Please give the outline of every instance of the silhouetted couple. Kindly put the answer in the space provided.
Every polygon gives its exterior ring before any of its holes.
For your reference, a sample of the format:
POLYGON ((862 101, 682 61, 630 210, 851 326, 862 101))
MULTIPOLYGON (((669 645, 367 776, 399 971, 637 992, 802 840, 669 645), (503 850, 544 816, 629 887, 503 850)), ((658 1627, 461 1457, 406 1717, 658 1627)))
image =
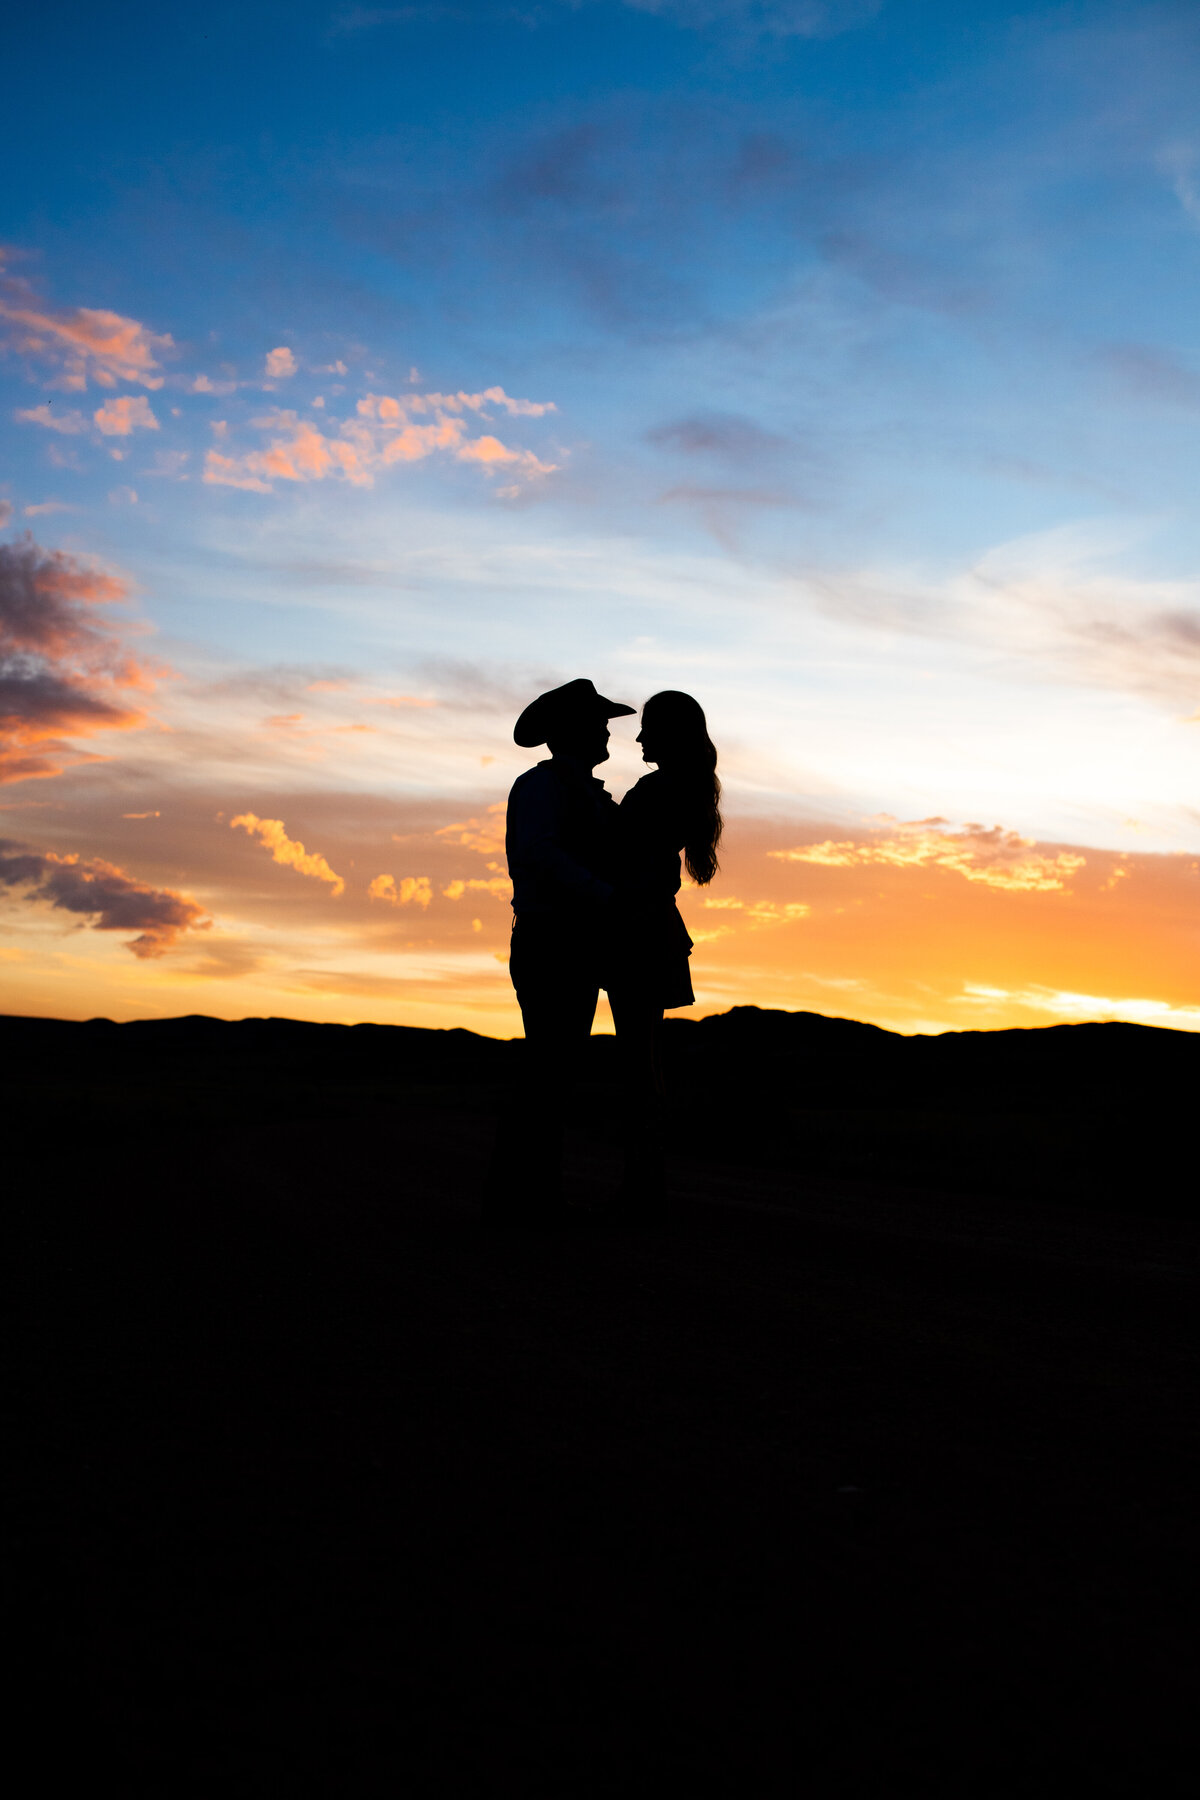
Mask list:
POLYGON ((644 703, 637 741, 656 771, 642 778, 618 806, 592 770, 608 758, 609 719, 632 715, 634 708, 600 696, 591 682, 580 678, 542 695, 521 713, 513 734, 521 747, 547 746, 551 755, 517 779, 509 795, 506 843, 514 912, 510 966, 530 1053, 525 1077, 500 1123, 484 1217, 499 1223, 552 1223, 563 1214, 561 1170, 565 1110, 603 986, 609 994, 624 1075, 624 1178, 611 1212, 635 1222, 661 1216, 665 1203, 661 1047, 663 1010, 690 1005, 694 1000, 688 961, 693 945, 676 906, 682 852, 690 878, 704 886, 716 874, 721 822, 716 757, 700 704, 684 693, 665 690, 644 703))

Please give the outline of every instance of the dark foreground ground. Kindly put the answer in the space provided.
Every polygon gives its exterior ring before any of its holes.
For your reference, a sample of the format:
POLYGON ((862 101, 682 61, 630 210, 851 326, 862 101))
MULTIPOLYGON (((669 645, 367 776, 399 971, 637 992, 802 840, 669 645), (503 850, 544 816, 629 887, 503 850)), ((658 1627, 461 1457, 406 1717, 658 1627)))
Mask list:
POLYGON ((675 1033, 674 1217, 653 1234, 604 1227, 595 1209, 615 1179, 611 1044, 596 1048, 570 1140, 573 1228, 557 1235, 487 1235, 473 1222, 497 1104, 523 1050, 456 1035, 208 1025, 100 1027, 0 1020, 13 1122, 6 1154, 20 1259, 33 1440, 24 1558, 37 1582, 43 1659, 62 1693, 61 1738, 125 1793, 673 1793, 892 1795, 1191 1792, 1194 1777, 1197 1392, 1195 1169, 1179 1166, 1193 1131, 1197 1039, 1010 1034, 911 1070, 892 1045, 746 1015, 675 1033))

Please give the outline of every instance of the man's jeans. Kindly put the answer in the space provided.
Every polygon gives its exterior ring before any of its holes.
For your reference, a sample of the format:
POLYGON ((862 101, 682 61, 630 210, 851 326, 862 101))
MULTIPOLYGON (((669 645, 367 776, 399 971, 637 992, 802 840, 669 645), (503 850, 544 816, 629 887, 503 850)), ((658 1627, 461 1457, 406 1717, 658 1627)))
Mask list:
POLYGON ((598 999, 598 948, 593 925, 576 915, 566 919, 536 915, 515 920, 509 968, 522 1014, 527 1050, 526 1069, 500 1114, 484 1214, 499 1221, 544 1216, 561 1206, 563 1123, 570 1090, 579 1072, 585 1044, 590 1035, 598 999))

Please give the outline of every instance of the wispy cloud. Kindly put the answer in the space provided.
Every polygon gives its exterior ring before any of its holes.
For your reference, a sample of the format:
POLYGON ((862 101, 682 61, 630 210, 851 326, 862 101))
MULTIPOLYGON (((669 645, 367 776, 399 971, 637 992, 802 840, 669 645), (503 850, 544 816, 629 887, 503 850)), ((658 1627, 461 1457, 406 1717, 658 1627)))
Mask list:
POLYGON ((829 37, 861 26, 878 15, 883 0, 623 0, 632 9, 661 16, 683 28, 696 31, 719 30, 739 35, 780 39, 829 37))
POLYGON ((1116 558, 1150 531, 1145 521, 1083 520, 996 545, 950 576, 932 579, 904 570, 839 573, 813 581, 820 604, 833 616, 890 631, 971 644, 1020 662, 1033 680, 1062 679, 1135 693, 1179 711, 1193 708, 1200 679, 1200 583, 1190 579, 1140 578, 1125 572, 1116 558))
POLYGON ((780 861, 830 867, 850 867, 879 864, 900 868, 940 868, 959 874, 968 881, 1011 892, 1066 891, 1070 878, 1086 865, 1084 855, 1063 851, 1050 855, 1038 851, 1034 843, 1014 831, 968 823, 956 831, 945 818, 933 817, 917 821, 883 820, 883 828, 863 839, 831 840, 793 848, 769 850, 768 856, 780 861))
POLYGON ((36 424, 53 431, 68 435, 77 435, 89 431, 89 422, 80 410, 55 411, 51 402, 46 402, 36 407, 17 410, 14 416, 19 422, 36 424))
POLYGON ((1194 225, 1200 228, 1200 148, 1195 141, 1180 140, 1166 146, 1159 152, 1159 165, 1170 181, 1173 190, 1184 212, 1194 225))

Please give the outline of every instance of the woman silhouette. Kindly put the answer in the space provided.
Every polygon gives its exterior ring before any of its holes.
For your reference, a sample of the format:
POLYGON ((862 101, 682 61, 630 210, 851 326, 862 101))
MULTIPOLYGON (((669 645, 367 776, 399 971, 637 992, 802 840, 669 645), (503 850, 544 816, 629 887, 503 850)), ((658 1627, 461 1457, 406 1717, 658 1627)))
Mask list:
POLYGON ((638 739, 645 762, 659 765, 625 796, 618 814, 618 851, 607 986, 627 1084, 626 1154, 621 1209, 639 1217, 662 1210, 665 1200, 661 1116, 664 1089, 660 1056, 663 1011, 694 1003, 688 960, 693 946, 675 902, 681 884, 680 853, 692 881, 704 887, 718 870, 717 850, 722 830, 716 749, 709 738, 704 711, 691 695, 667 689, 644 703, 638 739))

